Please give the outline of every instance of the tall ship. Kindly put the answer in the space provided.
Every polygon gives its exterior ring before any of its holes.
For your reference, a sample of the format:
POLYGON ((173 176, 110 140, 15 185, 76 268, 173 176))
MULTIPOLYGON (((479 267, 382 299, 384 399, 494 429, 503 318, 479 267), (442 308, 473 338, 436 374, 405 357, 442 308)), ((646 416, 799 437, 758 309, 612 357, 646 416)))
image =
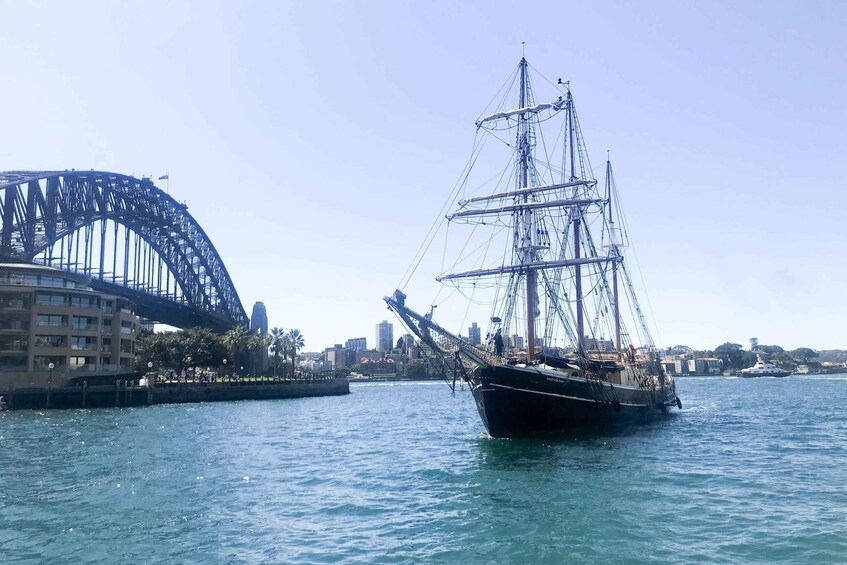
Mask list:
POLYGON ((672 377, 664 371, 636 294, 625 253, 629 238, 610 162, 607 157, 603 184, 593 174, 569 83, 544 79, 523 57, 486 112, 478 119, 471 158, 445 205, 446 217, 433 226, 398 289, 384 300, 422 344, 422 348, 449 367, 454 389, 458 381, 467 383, 488 433, 494 437, 507 437, 621 422, 643 421, 682 406, 672 377), (428 307, 414 311, 406 301, 419 267, 440 265, 438 292, 428 307), (451 328, 462 327, 472 319, 488 319, 485 339, 467 339, 451 328), (535 99, 536 80, 553 93, 543 100, 535 99), (432 260, 433 251, 443 255, 432 260))
POLYGON ((761 356, 757 354, 757 361, 755 365, 741 370, 736 375, 747 378, 756 377, 786 377, 790 375, 791 371, 782 369, 771 363, 764 361, 761 356))

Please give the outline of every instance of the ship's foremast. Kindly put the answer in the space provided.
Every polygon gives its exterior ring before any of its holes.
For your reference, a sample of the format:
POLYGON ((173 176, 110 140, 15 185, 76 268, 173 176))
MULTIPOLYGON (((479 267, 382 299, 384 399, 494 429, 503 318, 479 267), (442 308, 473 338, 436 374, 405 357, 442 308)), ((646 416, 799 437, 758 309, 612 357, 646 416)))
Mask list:
MULTIPOLYGON (((577 341, 576 346, 580 354, 584 354, 584 321, 581 264, 577 263, 574 268, 576 309, 577 341)), ((570 168, 570 181, 572 182, 576 180, 575 166, 574 143, 573 104, 572 95, 568 88, 567 97, 567 117, 569 142, 570 168)), ((574 255, 574 259, 578 261, 581 255, 580 235, 581 215, 578 208, 573 211, 574 216, 573 223, 574 255)))

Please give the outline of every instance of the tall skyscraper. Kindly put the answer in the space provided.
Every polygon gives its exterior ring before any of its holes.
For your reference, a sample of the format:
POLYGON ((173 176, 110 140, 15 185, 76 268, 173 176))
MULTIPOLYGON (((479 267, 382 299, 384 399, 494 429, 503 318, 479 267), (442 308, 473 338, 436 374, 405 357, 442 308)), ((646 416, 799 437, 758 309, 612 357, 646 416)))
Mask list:
POLYGON ((481 342, 481 330, 478 326, 476 322, 473 322, 471 326, 468 329, 468 340, 471 345, 479 345, 481 342))
POLYGON ((268 333, 268 322, 266 308, 263 302, 256 302, 253 307, 252 311, 250 329, 253 333, 258 332, 264 335, 268 333))
POLYGON ((376 326, 377 349, 381 352, 389 352, 394 348, 393 335, 393 325, 385 320, 384 320, 376 326))
MULTIPOLYGON (((265 305, 261 302, 257 301, 253 306, 251 318, 250 329, 251 333, 259 333, 262 335, 268 335, 268 319, 265 305)), ((262 373, 269 365, 268 351, 264 350, 258 360, 257 370, 262 373)))

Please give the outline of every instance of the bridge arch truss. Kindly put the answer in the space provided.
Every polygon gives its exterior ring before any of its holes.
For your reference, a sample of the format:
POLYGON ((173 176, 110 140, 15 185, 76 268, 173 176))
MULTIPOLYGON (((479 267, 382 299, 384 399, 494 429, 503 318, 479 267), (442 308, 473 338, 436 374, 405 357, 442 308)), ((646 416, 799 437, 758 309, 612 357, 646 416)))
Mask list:
POLYGON ((221 331, 239 325, 247 327, 249 320, 224 263, 206 233, 182 204, 160 189, 150 180, 110 172, 80 171, 46 172, 13 171, 0 173, 0 256, 3 260, 40 263, 89 276, 94 288, 129 298, 136 302, 140 316, 178 327, 206 326, 221 331))

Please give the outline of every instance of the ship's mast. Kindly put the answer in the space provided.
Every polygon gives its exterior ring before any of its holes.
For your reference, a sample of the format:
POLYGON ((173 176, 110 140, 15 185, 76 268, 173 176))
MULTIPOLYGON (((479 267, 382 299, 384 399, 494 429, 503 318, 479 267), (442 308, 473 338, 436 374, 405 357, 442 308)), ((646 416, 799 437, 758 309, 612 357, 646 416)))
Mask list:
MULTIPOLYGON (((576 298, 577 330, 577 348, 581 353, 584 349, 584 324, 583 301, 581 274, 581 265, 577 263, 574 270, 576 298)), ((575 167, 574 144, 573 103, 572 96, 568 88, 567 97, 568 133, 569 139, 570 161, 570 181, 574 181, 576 177, 575 167)), ((579 209, 575 209, 573 225, 574 229, 574 259, 579 260, 581 251, 580 236, 581 214, 579 209)))
MULTIPOLYGON (((535 319, 536 291, 536 272, 529 268, 526 272, 526 308, 527 330, 527 348, 528 362, 535 361, 535 319)), ((531 150, 529 135, 529 119, 527 113, 521 113, 519 120, 519 126, 520 176, 520 187, 528 187, 530 154, 531 150)), ((527 264, 533 262, 532 249, 532 232, 532 209, 524 208, 523 215, 524 232, 522 240, 521 264, 527 264)), ((520 108, 527 108, 527 60, 522 57, 520 65, 520 108)), ((523 204, 529 204, 529 194, 523 194, 523 204)))
MULTIPOLYGON (((606 180, 606 199, 608 203, 608 212, 610 247, 615 256, 618 253, 612 206, 611 179, 611 164, 607 155, 606 180)), ((612 266, 613 290, 613 294, 614 306, 613 304, 616 343, 616 351, 621 352, 621 341, 620 318, 617 271, 618 267, 617 261, 613 261, 612 266)))

